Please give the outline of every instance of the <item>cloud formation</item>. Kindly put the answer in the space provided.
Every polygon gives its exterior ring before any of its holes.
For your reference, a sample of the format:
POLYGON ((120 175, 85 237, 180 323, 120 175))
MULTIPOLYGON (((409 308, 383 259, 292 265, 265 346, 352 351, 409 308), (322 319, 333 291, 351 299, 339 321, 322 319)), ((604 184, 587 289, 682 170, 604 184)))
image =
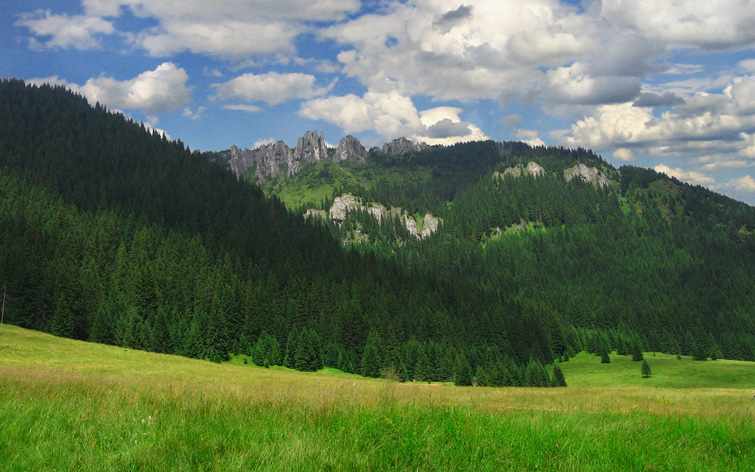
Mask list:
POLYGON ((327 87, 319 87, 315 85, 316 77, 312 75, 297 73, 282 74, 275 72, 270 72, 265 74, 244 74, 227 82, 213 85, 217 90, 217 96, 223 100, 240 99, 252 102, 257 101, 265 102, 269 105, 275 105, 292 98, 307 99, 327 94, 334 84, 327 87))
POLYGON ((178 67, 171 62, 165 62, 152 71, 146 71, 131 79, 119 81, 111 77, 105 76, 89 79, 85 84, 80 86, 74 83, 70 83, 56 76, 43 79, 30 79, 31 83, 49 83, 63 85, 83 95, 92 103, 99 102, 111 108, 139 110, 151 115, 161 115, 167 112, 182 109, 191 102, 190 91, 186 84, 188 80, 188 75, 184 69, 178 67))
POLYGON ((37 48, 66 49, 70 48, 83 49, 100 48, 99 36, 108 35, 115 33, 115 29, 112 23, 96 16, 79 15, 75 16, 53 14, 50 10, 37 10, 23 15, 15 22, 15 26, 26 26, 34 35, 47 38, 41 42, 35 38, 30 39, 32 47, 37 48))

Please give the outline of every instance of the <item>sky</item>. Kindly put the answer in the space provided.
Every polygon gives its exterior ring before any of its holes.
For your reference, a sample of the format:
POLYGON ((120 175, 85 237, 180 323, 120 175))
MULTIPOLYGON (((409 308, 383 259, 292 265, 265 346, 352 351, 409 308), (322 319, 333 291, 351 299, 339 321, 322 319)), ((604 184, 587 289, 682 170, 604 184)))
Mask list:
POLYGON ((281 139, 292 147, 307 130, 323 131, 329 145, 350 133, 369 148, 402 136, 433 145, 487 139, 592 149, 616 167, 627 164, 651 168, 755 206, 755 0, 121 0, 2 0, 4 13, 0 19, 0 74, 29 82, 62 84, 86 97, 92 103, 99 102, 202 151, 255 147, 281 139))

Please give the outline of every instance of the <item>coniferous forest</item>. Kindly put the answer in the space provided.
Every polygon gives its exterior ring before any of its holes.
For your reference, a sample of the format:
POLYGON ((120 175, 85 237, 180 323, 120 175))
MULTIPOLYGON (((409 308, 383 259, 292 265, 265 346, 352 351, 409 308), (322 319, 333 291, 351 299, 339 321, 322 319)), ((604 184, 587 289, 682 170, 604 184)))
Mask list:
POLYGON ((303 217, 209 158, 58 86, 30 86, 13 78, 0 83, 0 283, 7 288, 5 322, 66 337, 216 361, 241 353, 260 365, 282 365, 304 371, 328 366, 369 376, 502 386, 554 384, 544 366, 586 350, 598 354, 614 350, 621 354, 657 351, 706 358, 755 359, 755 208, 703 189, 649 170, 628 166, 615 169, 590 151, 487 142, 440 147, 402 157, 370 152, 368 163, 376 168, 431 169, 423 181, 338 189, 371 201, 439 215, 444 223, 437 233, 422 241, 407 237, 400 225, 376 221, 363 211, 342 225, 303 217), (602 169, 612 182, 603 187, 563 178, 564 170, 578 163, 602 169), (547 171, 541 177, 501 175, 505 168, 526 165, 533 160, 547 171), (358 224, 370 241, 343 245, 344 236, 358 224))

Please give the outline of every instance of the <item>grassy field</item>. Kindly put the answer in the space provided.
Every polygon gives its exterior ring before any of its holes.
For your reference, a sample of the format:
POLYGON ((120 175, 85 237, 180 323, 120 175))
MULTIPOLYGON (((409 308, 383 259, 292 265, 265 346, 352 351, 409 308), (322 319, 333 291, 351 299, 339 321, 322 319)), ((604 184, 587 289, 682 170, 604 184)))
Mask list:
POLYGON ((639 363, 614 355, 611 364, 601 364, 597 357, 583 353, 562 366, 570 387, 559 389, 495 388, 465 388, 442 385, 401 384, 362 378, 330 370, 310 374, 235 364, 219 364, 73 341, 4 325, 0 327, 0 470, 359 470, 638 470, 721 471, 752 470, 755 463, 755 363, 717 361, 702 363, 647 353, 654 377, 641 380, 639 363))

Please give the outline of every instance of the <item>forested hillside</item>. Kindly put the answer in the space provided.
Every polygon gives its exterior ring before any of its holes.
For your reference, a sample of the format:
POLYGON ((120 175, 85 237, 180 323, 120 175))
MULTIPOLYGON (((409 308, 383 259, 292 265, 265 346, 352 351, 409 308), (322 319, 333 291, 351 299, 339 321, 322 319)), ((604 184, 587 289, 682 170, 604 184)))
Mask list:
MULTIPOLYGON (((642 169, 613 169, 587 150, 533 149, 517 143, 471 143, 405 156, 373 156, 384 167, 424 169, 426 179, 350 188, 363 198, 420 212, 432 211, 444 218, 443 228, 425 241, 373 237, 369 243, 342 245, 344 226, 304 218, 204 156, 60 87, 25 85, 22 81, 5 79, 0 86, 0 283, 7 287, 6 322, 70 337, 218 361, 243 352, 260 365, 280 364, 306 371, 326 365, 371 376, 390 375, 405 379, 471 381, 494 385, 548 385, 544 365, 582 349, 631 348, 755 360, 755 256, 751 233, 755 225, 753 208, 642 169), (615 183, 605 188, 563 178, 563 171, 580 161, 603 168, 615 183), (546 175, 493 178, 493 172, 534 160, 546 169, 546 175)), ((387 229, 362 215, 374 234, 387 229)))

